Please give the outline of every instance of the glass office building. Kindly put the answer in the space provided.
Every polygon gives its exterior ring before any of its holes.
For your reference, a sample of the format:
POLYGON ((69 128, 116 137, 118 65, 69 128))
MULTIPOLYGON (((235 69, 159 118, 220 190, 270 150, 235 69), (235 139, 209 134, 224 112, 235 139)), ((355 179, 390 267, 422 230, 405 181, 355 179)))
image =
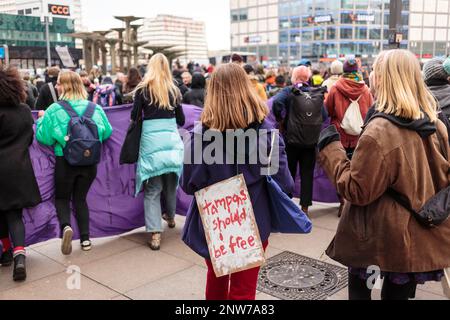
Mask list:
MULTIPOLYGON (((351 54, 356 54, 369 61, 374 59, 380 51, 389 47, 390 0, 231 0, 231 42, 233 51, 246 51, 255 52, 263 62, 271 63, 296 64, 300 59, 305 58, 315 61, 328 61, 351 54)), ((444 56, 450 54, 450 0, 402 0, 403 8, 398 32, 402 34, 400 47, 413 51, 419 58, 428 59, 434 56, 444 56)))
MULTIPOLYGON (((9 48, 9 56, 11 64, 23 69, 32 69, 45 68, 47 65, 47 56, 45 28, 39 17, 19 15, 0 14, 0 47, 6 44, 9 48)), ((82 57, 82 50, 75 48, 75 40, 68 35, 75 32, 74 21, 70 19, 57 18, 53 18, 53 23, 49 26, 52 64, 62 65, 60 59, 55 49, 56 46, 67 46, 70 53, 77 63, 82 57)))

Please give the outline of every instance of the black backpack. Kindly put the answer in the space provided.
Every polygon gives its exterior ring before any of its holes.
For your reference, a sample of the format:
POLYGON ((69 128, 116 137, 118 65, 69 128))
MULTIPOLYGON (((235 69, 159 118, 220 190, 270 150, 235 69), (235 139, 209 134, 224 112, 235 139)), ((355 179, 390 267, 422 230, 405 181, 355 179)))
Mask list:
POLYGON ((89 166, 98 164, 100 162, 102 142, 99 139, 98 126, 92 118, 96 109, 96 105, 90 101, 83 115, 79 116, 67 101, 58 101, 59 105, 67 112, 70 117, 66 139, 66 145, 63 150, 64 156, 68 163, 72 166, 89 166))
POLYGON ((303 92, 295 86, 292 90, 293 97, 290 105, 286 131, 287 144, 302 147, 313 147, 317 145, 322 128, 323 122, 323 116, 322 112, 324 105, 324 103, 326 88, 312 88, 310 92, 303 92))

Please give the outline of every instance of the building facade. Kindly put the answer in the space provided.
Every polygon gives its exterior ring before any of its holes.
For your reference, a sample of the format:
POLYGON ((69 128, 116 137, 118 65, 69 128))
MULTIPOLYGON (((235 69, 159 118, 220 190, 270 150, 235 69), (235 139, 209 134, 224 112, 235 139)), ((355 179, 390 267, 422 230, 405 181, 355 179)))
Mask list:
MULTIPOLYGON (((45 27, 40 18, 31 16, 20 15, 0 14, 0 47, 7 45, 9 52, 10 64, 14 65, 22 69, 44 69, 47 65, 47 55, 45 31, 45 27)), ((82 51, 75 48, 75 40, 68 35, 75 31, 74 25, 74 21, 70 19, 54 18, 53 22, 50 26, 50 41, 52 60, 52 64, 62 65, 56 50, 56 46, 67 46, 70 53, 76 62, 82 59, 82 51)))
POLYGON ((0 13, 14 14, 39 17, 50 12, 52 7, 53 9, 52 17, 63 17, 68 18, 74 21, 74 26, 76 31, 82 31, 83 27, 82 18, 82 9, 81 0, 0 0, 0 13), (68 7, 68 10, 60 10, 64 7, 68 7))
MULTIPOLYGON (((359 55, 368 61, 373 60, 380 51, 389 47, 390 0, 231 0, 231 42, 233 51, 248 51, 255 52, 263 62, 270 64, 277 63, 296 65, 300 59, 305 58, 315 61, 327 61, 351 54, 359 55)), ((428 59, 434 56, 444 56, 450 54, 450 0, 402 0, 401 24, 397 26, 401 48, 409 49, 422 59, 428 59)))
POLYGON ((144 19, 144 24, 138 31, 138 37, 139 41, 148 41, 149 45, 156 46, 173 46, 175 50, 179 50, 185 53, 179 59, 185 63, 191 61, 202 63, 208 63, 208 50, 205 31, 205 26, 204 22, 196 21, 191 18, 187 18, 168 15, 159 15, 155 18, 144 19))

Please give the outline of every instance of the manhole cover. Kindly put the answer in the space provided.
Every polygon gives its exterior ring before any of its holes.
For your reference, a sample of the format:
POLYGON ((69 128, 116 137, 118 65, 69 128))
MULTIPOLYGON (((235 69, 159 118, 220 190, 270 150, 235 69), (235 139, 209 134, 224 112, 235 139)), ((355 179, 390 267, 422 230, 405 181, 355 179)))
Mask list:
POLYGON ((283 300, 324 300, 347 287, 348 279, 348 273, 347 269, 289 252, 283 252, 267 261, 266 265, 261 269, 258 286, 258 290, 283 300))

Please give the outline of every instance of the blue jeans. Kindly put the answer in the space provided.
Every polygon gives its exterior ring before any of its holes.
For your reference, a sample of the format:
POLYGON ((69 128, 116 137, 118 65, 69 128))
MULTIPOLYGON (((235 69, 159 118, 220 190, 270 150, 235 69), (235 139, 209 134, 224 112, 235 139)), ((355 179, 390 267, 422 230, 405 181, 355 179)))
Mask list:
POLYGON ((163 232, 162 220, 161 197, 161 193, 164 193, 166 213, 170 218, 174 218, 176 213, 177 192, 178 182, 179 182, 178 175, 174 173, 171 173, 148 179, 144 185, 145 196, 144 200, 146 231, 153 233, 159 233, 163 232))

